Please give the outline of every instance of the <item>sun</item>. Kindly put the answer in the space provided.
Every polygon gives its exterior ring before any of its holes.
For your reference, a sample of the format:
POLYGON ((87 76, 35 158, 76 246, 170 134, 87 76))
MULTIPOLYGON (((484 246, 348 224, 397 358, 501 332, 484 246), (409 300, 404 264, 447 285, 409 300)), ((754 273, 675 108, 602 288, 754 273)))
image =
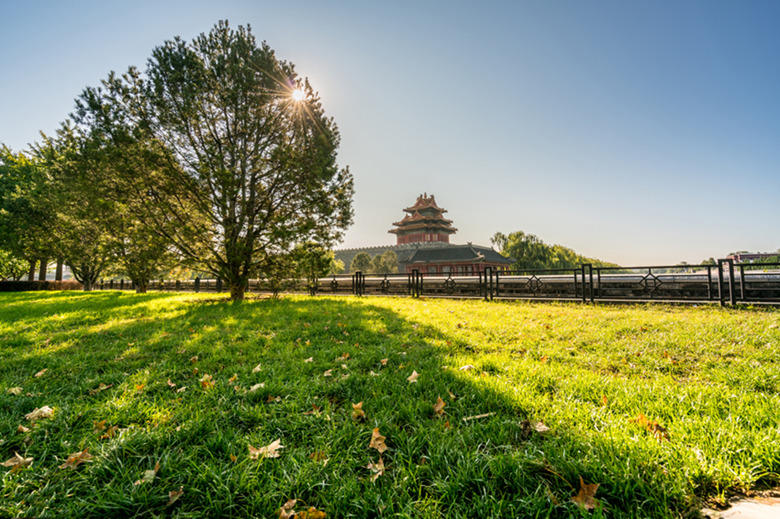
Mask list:
POLYGON ((291 96, 292 100, 297 102, 302 101, 305 97, 305 93, 302 89, 298 88, 294 90, 293 90, 291 94, 291 96))

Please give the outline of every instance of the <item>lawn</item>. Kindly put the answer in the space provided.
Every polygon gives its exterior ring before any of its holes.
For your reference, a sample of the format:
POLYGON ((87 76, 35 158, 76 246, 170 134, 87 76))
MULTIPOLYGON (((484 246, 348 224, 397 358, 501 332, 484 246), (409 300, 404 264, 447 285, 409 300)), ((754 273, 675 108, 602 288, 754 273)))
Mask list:
POLYGON ((777 309, 653 306, 598 306, 394 298, 300 297, 250 300, 238 305, 205 294, 52 293, 0 294, 0 456, 2 480, 0 517, 279 517, 295 511, 299 517, 407 517, 696 517, 701 504, 780 484, 780 313, 777 309))

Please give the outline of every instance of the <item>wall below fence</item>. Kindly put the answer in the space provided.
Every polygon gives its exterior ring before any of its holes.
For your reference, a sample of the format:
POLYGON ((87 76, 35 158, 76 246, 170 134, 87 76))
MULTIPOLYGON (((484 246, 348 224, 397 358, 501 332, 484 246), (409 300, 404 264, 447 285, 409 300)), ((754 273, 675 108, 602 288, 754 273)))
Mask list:
MULTIPOLYGON (((379 295, 394 296, 526 300, 598 302, 659 302, 739 304, 780 304, 780 264, 735 264, 730 260, 720 260, 716 265, 603 268, 586 265, 571 269, 512 271, 494 271, 489 267, 477 275, 412 273, 379 275, 357 273, 320 279, 311 286, 305 282, 290 280, 282 282, 283 292, 331 295, 379 295)), ((149 283, 148 290, 203 292, 218 293, 227 290, 220 279, 199 279, 180 281, 157 280, 149 283)), ((124 280, 100 281, 97 288, 107 290, 134 290, 133 284, 124 280)), ((273 293, 269 280, 258 279, 249 281, 248 293, 273 293)))

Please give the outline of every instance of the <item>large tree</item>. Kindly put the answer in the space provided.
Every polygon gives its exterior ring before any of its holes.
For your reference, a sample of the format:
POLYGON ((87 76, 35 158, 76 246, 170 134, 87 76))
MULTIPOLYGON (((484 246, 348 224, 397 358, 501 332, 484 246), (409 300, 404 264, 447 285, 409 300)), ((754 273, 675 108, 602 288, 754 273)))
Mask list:
POLYGON ((181 254, 202 264, 208 271, 226 281, 234 301, 243 299, 250 274, 262 275, 276 257, 289 252, 298 244, 313 240, 326 246, 339 238, 352 219, 353 180, 349 172, 338 168, 335 157, 340 138, 334 121, 325 116, 320 102, 307 81, 298 77, 292 64, 279 60, 265 43, 258 46, 248 26, 231 29, 227 22, 220 22, 207 34, 202 34, 189 43, 177 38, 154 49, 144 74, 132 68, 123 77, 110 76, 101 89, 87 89, 80 105, 81 119, 159 146, 168 163, 158 163, 139 178, 136 171, 133 182, 144 181, 139 216, 142 221, 152 224, 181 254))

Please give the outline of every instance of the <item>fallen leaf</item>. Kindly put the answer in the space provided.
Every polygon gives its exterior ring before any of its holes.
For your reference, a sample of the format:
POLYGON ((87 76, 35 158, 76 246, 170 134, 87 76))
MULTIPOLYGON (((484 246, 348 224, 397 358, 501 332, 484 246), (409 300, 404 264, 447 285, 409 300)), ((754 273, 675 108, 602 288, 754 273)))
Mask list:
POLYGON ((353 410, 351 416, 353 420, 363 420, 366 418, 366 414, 362 409, 363 402, 362 401, 356 404, 352 403, 353 410))
POLYGON ((407 376, 407 381, 410 383, 416 383, 419 376, 419 374, 415 371, 413 369, 413 373, 408 377, 407 376))
POLYGON ((280 441, 281 440, 275 440, 270 444, 264 447, 259 448, 255 448, 249 444, 250 459, 255 460, 259 458, 276 458, 280 457, 280 453, 278 451, 283 448, 284 448, 280 441))
POLYGON ((94 389, 89 391, 89 395, 94 395, 111 387, 113 387, 113 384, 107 385, 103 383, 100 383, 98 387, 94 389))
POLYGON ((332 369, 327 369, 323 374, 324 377, 331 377, 332 375, 332 369))
POLYGON ((31 465, 33 458, 26 458, 21 456, 16 452, 14 452, 14 456, 6 461, 1 465, 11 468, 11 474, 19 471, 23 468, 31 465))
POLYGON ((294 508, 297 501, 297 499, 293 499, 287 501, 279 510, 278 512, 280 519, 287 519, 294 516, 295 514, 294 508))
POLYGON ((328 460, 326 453, 323 451, 316 451, 307 456, 315 462, 324 461, 326 465, 328 460))
POLYGON ((155 478, 160 468, 159 462, 157 462, 154 468, 149 470, 145 470, 143 477, 135 482, 134 481, 134 485, 140 485, 144 483, 151 483, 155 478))
POLYGON ((269 395, 266 401, 267 403, 280 402, 282 400, 280 396, 277 396, 275 397, 271 395, 269 395))
POLYGON ((650 431, 653 435, 655 437, 660 441, 664 440, 669 441, 671 440, 668 430, 664 427, 657 423, 653 423, 650 431))
POLYGON ((385 359, 381 359, 380 361, 383 366, 387 365, 388 360, 390 360, 387 358, 383 358, 385 359))
POLYGON ((601 403, 602 401, 602 406, 607 406, 608 404, 608 400, 606 396, 602 396, 601 403))
POLYGON ((8 394, 17 396, 21 394, 24 388, 20 387, 12 387, 7 389, 8 394))
POLYGON ((459 368, 459 371, 467 371, 475 368, 472 364, 468 364, 459 368))
POLYGON ((70 454, 67 459, 59 468, 62 469, 68 468, 75 469, 79 465, 86 462, 91 462, 93 457, 92 455, 88 453, 88 448, 86 448, 82 451, 70 454))
POLYGON ((442 397, 438 397, 436 404, 432 405, 435 412, 438 417, 442 417, 445 413, 443 409, 446 405, 446 403, 440 398, 442 397))
POLYGON ((176 384, 172 382, 170 378, 168 378, 167 383, 169 387, 173 388, 177 386, 176 384))
POLYGON ((45 406, 41 408, 36 408, 31 412, 25 415, 26 419, 33 422, 39 419, 44 418, 52 418, 54 411, 50 406, 45 406))
POLYGON ((261 388, 263 388, 265 387, 265 383, 257 383, 250 387, 249 392, 254 392, 261 388))
POLYGON ((377 373, 375 373, 372 369, 369 373, 370 376, 378 377, 380 375, 377 373))
POLYGON ((196 363, 198 360, 198 356, 196 355, 192 357, 191 356, 190 361, 192 363, 196 363))
POLYGON ((340 362, 342 362, 346 360, 350 357, 349 353, 345 353, 335 359, 335 361, 340 362))
POLYGON ((546 356, 543 356, 538 360, 542 363, 546 363, 548 360, 548 356, 544 355, 546 356))
POLYGON ((185 386, 183 386, 175 391, 178 393, 180 393, 186 391, 187 387, 185 386))
POLYGON ((385 443, 386 437, 382 436, 379 431, 379 428, 374 428, 372 433, 372 437, 370 443, 369 448, 373 448, 379 451, 380 454, 386 451, 387 447, 385 443))
POLYGON ((455 401, 457 398, 455 394, 448 390, 449 398, 450 396, 451 401, 455 401))
POLYGON ((491 412, 487 413, 473 416, 465 417, 461 420, 465 421, 463 422, 467 421, 484 418, 492 416, 496 414, 495 412, 491 412))
POLYGON ((318 510, 314 507, 310 507, 308 510, 302 511, 295 514, 294 517, 298 519, 324 519, 327 517, 326 513, 318 510))
POLYGON ((310 357, 306 359, 303 361, 306 363, 312 363, 313 361, 313 357, 310 357))
POLYGON ((231 385, 237 381, 238 379, 238 375, 236 374, 234 374, 228 381, 231 385))
POLYGON ((599 483, 586 485, 580 475, 580 489, 577 495, 571 498, 571 501, 587 510, 594 510, 598 504, 598 502, 594 497, 599 486, 599 483))
POLYGON ((183 494, 184 493, 182 485, 178 490, 170 491, 169 494, 169 501, 166 506, 169 506, 176 502, 183 494))
POLYGON ((118 429, 118 425, 115 425, 108 428, 105 433, 101 435, 98 439, 109 439, 114 437, 115 436, 118 429))
POLYGON ((256 373, 262 370, 260 362, 258 365, 253 368, 252 373, 256 373))
POLYGON ((200 379, 199 380, 203 389, 209 389, 214 387, 215 386, 213 382, 212 383, 213 377, 209 374, 204 374, 202 378, 200 379))
POLYGON ((385 468, 381 454, 378 463, 373 463, 369 462, 366 468, 372 472, 371 479, 372 482, 375 482, 380 476, 384 475, 385 468))
POLYGON ((135 387, 135 391, 138 392, 142 391, 144 389, 145 385, 146 384, 136 384, 135 387))
POLYGON ((319 414, 322 408, 323 407, 312 404, 312 410, 303 413, 304 415, 308 415, 319 414))
POLYGON ((40 377, 44 375, 48 370, 49 369, 45 368, 41 370, 34 375, 36 377, 40 377))
POLYGON ((534 425, 534 430, 539 433, 545 433, 550 431, 550 428, 541 422, 536 422, 534 425))
POLYGON ((20 424, 17 428, 17 432, 24 433, 29 432, 30 430, 30 429, 20 424))
POLYGON ((232 462, 236 462, 238 458, 233 454, 232 453, 229 457, 232 462))

